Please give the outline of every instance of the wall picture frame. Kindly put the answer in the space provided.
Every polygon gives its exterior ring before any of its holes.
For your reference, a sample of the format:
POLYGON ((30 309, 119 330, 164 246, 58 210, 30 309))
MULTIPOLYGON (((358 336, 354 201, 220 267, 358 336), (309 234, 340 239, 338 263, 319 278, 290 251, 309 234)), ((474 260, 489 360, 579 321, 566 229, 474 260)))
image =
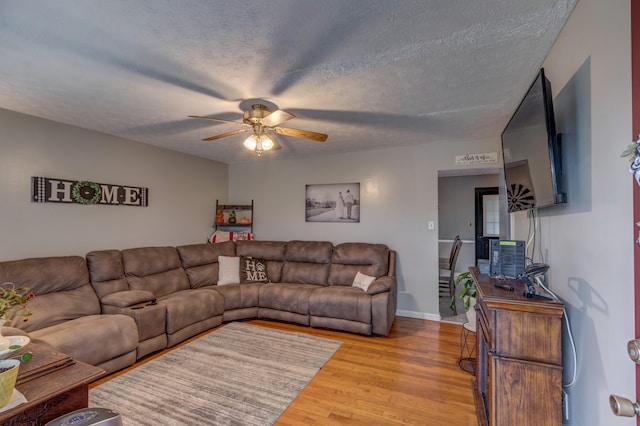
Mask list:
POLYGON ((361 211, 360 183, 339 183, 337 184, 307 184, 305 190, 305 222, 360 223, 361 211))

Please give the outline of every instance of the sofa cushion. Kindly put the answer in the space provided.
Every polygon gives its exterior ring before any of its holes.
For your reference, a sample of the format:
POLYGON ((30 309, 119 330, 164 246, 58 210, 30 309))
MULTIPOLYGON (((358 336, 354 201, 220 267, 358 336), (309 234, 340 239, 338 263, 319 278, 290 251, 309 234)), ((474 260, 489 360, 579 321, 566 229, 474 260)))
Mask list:
POLYGON ((167 310, 166 319, 166 330, 168 334, 172 334, 188 326, 223 314, 224 310, 224 299, 222 295, 216 292, 205 289, 190 289, 173 293, 162 297, 158 299, 158 303, 165 305, 167 310))
POLYGON ((268 283, 261 286, 259 290, 259 307, 295 313, 305 315, 309 315, 309 296, 317 289, 321 286, 310 284, 278 283, 268 283))
POLYGON ((175 247, 145 247, 123 250, 122 254, 125 274, 131 290, 146 290, 152 292, 157 298, 190 288, 190 284, 175 247))
POLYGON ((266 261, 268 280, 272 282, 280 282, 282 279, 282 271, 284 260, 284 253, 288 242, 276 241, 236 241, 236 254, 239 256, 244 256, 258 258, 262 259, 266 261))
POLYGON ((254 258, 253 257, 241 256, 239 260, 239 277, 241 283, 252 283, 259 282, 264 283, 268 282, 267 269, 267 265, 266 260, 254 258))
POLYGON ((219 276, 219 271, 218 256, 235 256, 235 243, 232 241, 214 244, 207 243, 179 246, 177 248, 183 267, 186 271, 190 284, 191 288, 198 288, 217 284, 219 276))
POLYGON ((36 343, 43 343, 80 361, 93 365, 97 365, 135 350, 138 343, 138 332, 134 319, 125 315, 91 315, 61 323, 30 333, 32 340, 36 343))
POLYGON ((300 262, 284 262, 283 271, 282 282, 293 283, 323 285, 327 285, 327 281, 329 274, 329 264, 302 263, 300 262))
POLYGON ((96 295, 91 286, 87 284, 74 290, 62 291, 51 293, 38 295, 29 302, 29 308, 33 314, 28 317, 28 321, 24 322, 17 318, 12 321, 12 325, 25 331, 30 332, 89 315, 96 315, 100 313, 100 304, 96 295))
POLYGON ((219 293, 224 297, 224 305, 225 311, 248 308, 258 307, 259 295, 259 290, 263 283, 244 283, 242 284, 236 284, 219 286, 207 287, 209 289, 213 289, 219 293))
POLYGON ((309 311, 311 316, 327 317, 355 321, 370 324, 372 319, 371 296, 356 287, 336 286, 320 287, 310 295, 309 302, 309 311))
POLYGON ((333 246, 330 242, 318 241, 292 241, 287 244, 285 252, 285 262, 283 266, 282 278, 282 282, 293 283, 302 283, 326 285, 329 274, 331 257, 333 246))
POLYGON ((333 246, 331 242, 321 241, 299 241, 295 240, 287 243, 284 257, 287 262, 315 263, 320 264, 328 264, 331 260, 333 246))
POLYGON ((29 287, 36 297, 28 303, 32 314, 25 323, 17 317, 10 325, 29 332, 81 317, 100 313, 99 299, 89 283, 89 275, 84 258, 77 256, 59 257, 32 258, 13 261, 0 262, 0 282, 13 282, 17 287, 29 287))
POLYGON ((189 268, 217 263, 218 256, 235 256, 235 243, 230 241, 224 243, 212 244, 206 243, 181 246, 176 247, 180 257, 183 268, 189 268))
POLYGON ((255 240, 251 241, 236 241, 236 254, 239 256, 245 256, 258 257, 266 260, 279 261, 283 261, 286 245, 287 247, 287 242, 277 241, 268 241, 255 240))
POLYGON ((379 277, 386 275, 389 271, 389 250, 387 246, 383 244, 355 243, 343 243, 335 246, 332 256, 330 272, 328 280, 329 285, 340 285, 351 286, 357 273, 360 272, 370 276, 379 277))
POLYGON ((360 288, 362 290, 366 292, 370 286, 376 278, 376 277, 365 275, 367 274, 362 274, 361 272, 357 272, 352 285, 354 287, 360 288))
POLYGON ((109 294, 128 290, 129 286, 125 276, 122 260, 122 254, 120 250, 101 250, 87 253, 85 256, 90 276, 90 283, 100 299, 109 294))
POLYGON ((218 256, 219 272, 217 285, 238 284, 240 281, 240 258, 233 256, 218 256))

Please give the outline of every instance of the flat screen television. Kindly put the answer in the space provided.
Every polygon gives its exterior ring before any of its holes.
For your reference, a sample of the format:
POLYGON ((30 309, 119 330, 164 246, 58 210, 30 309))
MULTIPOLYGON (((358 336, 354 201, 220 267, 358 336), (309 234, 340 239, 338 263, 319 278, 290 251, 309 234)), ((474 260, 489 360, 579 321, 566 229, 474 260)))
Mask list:
POLYGON ((542 68, 501 135, 502 143, 508 212, 513 212, 566 203, 566 196, 561 187, 561 153, 559 145, 559 135, 556 134, 555 121, 550 83, 542 68))

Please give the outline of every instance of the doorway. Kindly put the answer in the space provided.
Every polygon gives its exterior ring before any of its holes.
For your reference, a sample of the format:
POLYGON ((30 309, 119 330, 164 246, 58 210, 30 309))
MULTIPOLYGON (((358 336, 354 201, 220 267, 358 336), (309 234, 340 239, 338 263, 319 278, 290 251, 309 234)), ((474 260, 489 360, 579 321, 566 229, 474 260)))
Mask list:
POLYGON ((500 234, 499 187, 483 187, 475 189, 475 264, 483 271, 489 265, 490 243, 491 239, 498 239, 500 234))
MULTIPOLYGON (((474 169, 439 171, 438 176, 438 253, 440 258, 449 258, 454 238, 458 235, 462 240, 462 244, 456 264, 455 275, 468 271, 469 267, 476 265, 476 233, 475 192, 476 188, 499 188, 499 176, 500 169, 495 168, 491 169, 474 169)), ((442 320, 453 321, 465 322, 464 309, 461 303, 457 310, 459 316, 454 316, 450 306, 450 300, 448 296, 439 296, 439 312, 442 320)), ((438 287, 434 282, 434 287, 437 291, 438 287)), ((483 218, 490 215, 483 213, 483 218)))

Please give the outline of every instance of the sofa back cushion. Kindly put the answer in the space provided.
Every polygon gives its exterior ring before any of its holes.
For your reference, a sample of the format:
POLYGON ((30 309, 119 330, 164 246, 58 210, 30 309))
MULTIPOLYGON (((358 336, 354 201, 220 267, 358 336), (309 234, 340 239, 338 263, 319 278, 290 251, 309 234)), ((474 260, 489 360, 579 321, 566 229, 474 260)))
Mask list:
POLYGON ((120 250, 101 250, 87 253, 85 257, 87 263, 91 285, 100 299, 108 295, 116 292, 129 290, 129 286, 125 276, 122 258, 122 254, 120 250))
POLYGON ((299 283, 327 285, 330 268, 331 257, 333 248, 332 243, 323 241, 291 241, 287 243, 285 251, 285 261, 282 272, 282 282, 291 283, 299 283))
POLYGON ((130 290, 146 290, 152 292, 156 298, 190 288, 189 280, 180 260, 177 249, 173 247, 145 247, 122 250, 122 255, 125 274, 130 290))
POLYGON ((249 241, 236 241, 236 254, 239 256, 251 257, 255 259, 261 259, 266 261, 268 280, 272 282, 281 282, 282 278, 282 272, 285 256, 285 250, 288 242, 276 241, 268 241, 253 240, 249 241))
POLYGON ((187 274, 191 288, 197 288, 205 286, 215 285, 219 278, 219 269, 218 256, 235 256, 235 243, 232 241, 212 244, 206 243, 181 246, 176 247, 183 267, 187 274))
POLYGON ((357 243, 343 243, 335 246, 332 256, 331 267, 329 277, 329 285, 352 285, 355 277, 358 272, 374 277, 378 277, 389 274, 389 250, 387 246, 383 244, 357 243))
POLYGON ((32 314, 25 323, 20 316, 14 320, 11 325, 29 332, 88 315, 100 314, 100 306, 98 298, 89 283, 89 276, 85 259, 79 256, 32 258, 13 261, 0 262, 0 283, 12 282, 18 287, 29 287, 36 297, 28 303, 32 314))

